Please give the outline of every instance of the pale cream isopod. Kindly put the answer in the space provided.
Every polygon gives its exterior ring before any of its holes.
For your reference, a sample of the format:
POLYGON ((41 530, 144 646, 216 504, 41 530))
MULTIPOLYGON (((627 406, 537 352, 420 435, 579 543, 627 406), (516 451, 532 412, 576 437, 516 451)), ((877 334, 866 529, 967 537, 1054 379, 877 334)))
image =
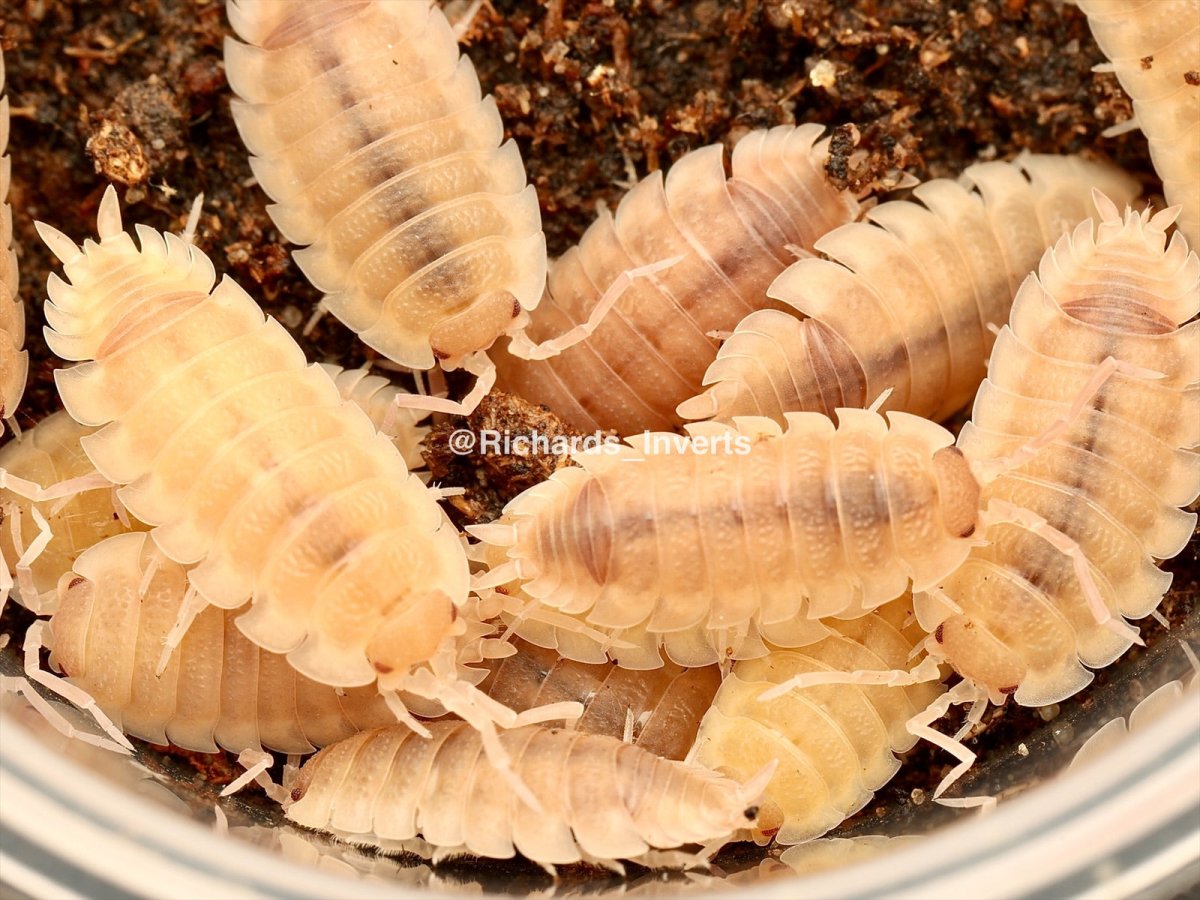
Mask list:
POLYGON ((1134 119, 1112 130, 1118 132, 1137 126, 1146 134, 1154 166, 1162 181, 1167 202, 1181 206, 1178 226, 1193 247, 1200 245, 1200 0, 1076 0, 1086 16, 1095 39, 1109 59, 1122 87, 1133 101, 1134 119))
POLYGON ((717 841, 754 822, 762 777, 743 785, 697 766, 660 758, 612 737, 544 727, 527 727, 505 731, 500 738, 517 774, 529 786, 538 809, 522 805, 484 759, 478 734, 459 722, 429 722, 430 738, 425 740, 398 726, 365 732, 322 750, 302 767, 284 807, 289 819, 307 827, 328 831, 344 840, 389 848, 418 835, 442 850, 460 849, 482 857, 509 858, 517 853, 546 866, 644 857, 649 851, 717 841))
POLYGON ((295 253, 297 264, 325 295, 321 303, 369 345, 401 365, 427 370, 438 362, 452 368, 524 323, 523 311, 537 305, 545 283, 546 253, 538 203, 515 144, 506 141, 493 98, 482 98, 478 79, 441 10, 426 0, 230 0, 226 7, 232 25, 245 44, 229 38, 225 46, 226 75, 238 96, 231 108, 259 182, 276 203, 267 209, 286 239, 308 247, 295 253))
POLYGON ((713 333, 732 329, 744 315, 771 305, 765 290, 798 254, 807 254, 822 234, 857 217, 859 207, 853 195, 830 186, 823 172, 829 141, 821 139, 823 126, 809 124, 749 132, 732 149, 732 177, 726 177, 721 144, 686 153, 665 173, 653 171, 622 198, 614 214, 603 209, 578 244, 551 265, 546 294, 532 319, 530 336, 545 340, 581 327, 627 273, 662 260, 676 260, 672 266, 628 283, 589 338, 551 358, 532 361, 501 355, 496 358, 500 386, 535 402, 544 403, 581 431, 613 429, 622 435, 673 428, 682 422, 674 407, 700 390, 702 374, 717 352, 713 333))
POLYGON ((913 201, 889 201, 866 211, 866 221, 839 226, 817 240, 814 248, 828 258, 796 261, 771 284, 768 293, 788 310, 763 309, 741 320, 702 379, 708 390, 678 406, 684 418, 728 420, 737 415, 764 415, 781 422, 786 412, 808 410, 830 414, 838 407, 864 407, 890 389, 883 407, 941 420, 967 405, 982 380, 996 329, 1006 322, 1013 295, 1047 246, 1094 212, 1090 191, 1099 186, 1123 206, 1138 195, 1138 183, 1116 167, 1079 158, 1023 154, 1011 163, 989 162, 970 166, 959 180, 939 179, 916 186, 913 201))

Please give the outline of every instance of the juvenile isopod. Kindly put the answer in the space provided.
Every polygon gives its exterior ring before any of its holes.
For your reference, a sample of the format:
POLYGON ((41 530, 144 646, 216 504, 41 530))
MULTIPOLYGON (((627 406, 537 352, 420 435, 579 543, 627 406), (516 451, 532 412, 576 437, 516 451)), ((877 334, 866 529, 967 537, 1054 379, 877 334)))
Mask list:
POLYGON ((546 253, 538 203, 515 144, 503 141, 502 125, 492 97, 483 98, 473 66, 460 50, 444 14, 427 0, 385 2, 362 0, 233 0, 226 6, 232 25, 245 44, 229 39, 225 45, 226 73, 238 96, 231 109, 259 182, 276 203, 267 209, 286 239, 308 247, 294 254, 299 267, 325 295, 321 303, 370 346, 402 365, 426 370, 439 362, 452 368, 524 323, 523 311, 537 305, 545 283, 546 253))
POLYGON ((775 649, 763 658, 739 661, 723 683, 701 725, 691 760, 736 779, 748 777, 773 758, 779 761, 762 799, 753 837, 762 844, 773 838, 782 844, 795 844, 820 836, 862 808, 901 767, 897 754, 908 750, 917 742, 905 725, 945 689, 932 682, 904 686, 820 683, 826 674, 908 667, 926 635, 911 619, 911 598, 903 598, 855 620, 830 620, 832 633, 820 642, 798 649, 775 649), (802 687, 787 687, 781 696, 771 696, 771 689, 798 676, 815 680, 802 687))
POLYGON ((866 211, 866 221, 842 225, 816 240, 815 249, 828 258, 798 260, 773 281, 767 293, 789 309, 762 309, 742 319, 702 378, 708 390, 678 406, 683 418, 728 420, 738 415, 763 415, 782 423, 785 412, 805 410, 831 413, 838 407, 865 407, 890 388, 886 408, 944 420, 969 402, 982 379, 996 329, 1006 321, 1013 294, 1049 244, 1094 212, 1089 193, 1098 186, 1122 206, 1138 195, 1137 182, 1115 167, 1078 158, 1022 154, 1013 163, 991 162, 970 166, 958 182, 942 178, 916 186, 913 201, 890 201, 866 211))
POLYGON ((5 74, 3 54, 0 53, 0 151, 0 436, 5 432, 5 420, 12 419, 24 390, 28 369, 28 353, 23 350, 25 335, 24 306, 17 294, 18 276, 16 251, 13 245, 13 225, 12 210, 7 200, 11 177, 11 158, 6 154, 9 132, 9 98, 4 94, 5 74))
POLYGON ((582 703, 583 714, 571 727, 588 734, 602 734, 624 739, 660 757, 682 760, 693 743, 699 723, 721 684, 720 672, 715 666, 687 669, 670 663, 654 671, 635 671, 609 663, 589 664, 563 658, 557 652, 514 638, 515 653, 503 659, 488 661, 489 676, 478 686, 491 697, 517 713, 551 703, 570 701, 582 703))
POLYGON ((201 752, 259 750, 266 748, 289 754, 307 753, 363 730, 396 721, 381 695, 372 685, 339 691, 298 674, 283 657, 252 644, 235 625, 236 612, 209 607, 198 614, 162 674, 155 673, 163 644, 182 607, 188 588, 186 569, 160 554, 145 533, 128 533, 107 539, 86 550, 60 582, 57 610, 49 623, 50 666, 62 671, 72 686, 85 692, 123 733, 149 741, 201 752))
POLYGON ((817 124, 752 131, 733 147, 731 177, 727 178, 720 144, 686 153, 665 174, 655 170, 625 195, 613 215, 603 209, 577 245, 551 265, 546 294, 532 319, 530 336, 545 340, 586 323, 606 294, 627 272, 663 259, 677 259, 673 266, 629 284, 589 338, 541 362, 497 356, 499 383, 505 389, 548 406, 579 430, 614 429, 621 435, 673 428, 682 422, 674 407, 700 390, 701 377, 717 351, 712 332, 731 330, 742 317, 769 304, 765 290, 798 254, 810 251, 820 235, 858 216, 855 197, 828 184, 823 171, 829 143, 817 124))
MULTIPOLYGON (((965 679, 916 725, 929 722, 951 702, 988 699, 1037 706, 1060 702, 1089 684, 1093 670, 1110 664, 1138 638, 1126 622, 1154 612, 1172 580, 1155 562, 1176 555, 1193 537, 1197 516, 1182 511, 1200 491, 1200 322, 1200 261, 1179 232, 1167 243, 1165 233, 1178 210, 1122 214, 1099 196, 1100 223, 1085 222, 1044 254, 1038 272, 1024 282, 991 358, 988 375, 957 444, 977 472, 999 469, 983 483, 983 502, 1025 507, 1025 521, 992 522, 980 529, 981 543, 953 573, 915 601, 931 657, 948 662, 965 679)), ((950 746, 963 762, 954 776, 975 758, 964 746, 950 746)), ((945 739, 926 728, 919 733, 946 746, 945 739)))
POLYGON ((424 740, 399 726, 366 731, 321 751, 303 766, 284 805, 287 818, 307 827, 324 830, 352 843, 369 843, 386 848, 419 835, 443 851, 459 849, 482 857, 509 858, 518 853, 545 866, 637 858, 653 850, 719 841, 754 821, 762 777, 743 785, 697 766, 660 758, 615 738, 554 728, 526 727, 504 731, 500 738, 516 772, 530 788, 539 809, 523 808, 484 758, 478 733, 456 721, 429 722, 430 739, 424 740))
POLYGON ((1134 118, 1114 131, 1136 126, 1146 134, 1154 167, 1162 180, 1167 203, 1181 207, 1178 226, 1193 247, 1200 245, 1200 3, 1195 0, 1078 0, 1078 5, 1087 16, 1092 33, 1133 104, 1134 118))
POLYGON ((99 243, 88 241, 82 250, 60 232, 39 223, 40 232, 64 265, 71 284, 50 276, 47 342, 63 358, 91 361, 55 373, 65 408, 78 421, 103 428, 81 441, 96 470, 120 487, 118 497, 131 514, 151 525, 154 542, 169 558, 192 567, 187 576, 195 594, 167 639, 166 657, 193 615, 208 605, 244 610, 236 626, 259 647, 285 656, 301 675, 343 688, 377 683, 399 715, 406 715, 396 689, 437 700, 485 728, 518 719, 458 678, 455 638, 468 628, 455 610, 467 600, 468 574, 463 545, 431 493, 406 467, 398 451, 359 408, 342 400, 327 372, 307 364, 297 344, 229 278, 213 289, 214 268, 204 255, 177 237, 139 226, 140 250, 122 229, 115 191, 107 190, 98 214, 99 243))
MULTIPOLYGON (((480 588, 516 583, 535 606, 513 621, 516 632, 525 636, 524 622, 546 623, 537 606, 558 614, 547 623, 561 633, 589 629, 638 645, 641 630, 655 635, 676 664, 695 666, 764 653, 763 639, 782 646, 802 646, 825 635, 822 617, 860 615, 904 593, 911 581, 918 590, 934 586, 966 558, 978 519, 978 485, 946 429, 906 413, 889 413, 890 426, 873 410, 838 410, 838 426, 821 413, 788 413, 786 432, 768 418, 739 419, 733 427, 712 423, 688 426, 689 437, 654 432, 573 456, 580 466, 562 468, 512 501, 499 522, 467 529, 496 548, 493 569, 477 582, 480 588)), ((558 642, 559 653, 573 654, 570 639, 558 642)), ((639 666, 660 665, 657 653, 639 666)), ((545 645, 534 627, 529 639, 545 645)))

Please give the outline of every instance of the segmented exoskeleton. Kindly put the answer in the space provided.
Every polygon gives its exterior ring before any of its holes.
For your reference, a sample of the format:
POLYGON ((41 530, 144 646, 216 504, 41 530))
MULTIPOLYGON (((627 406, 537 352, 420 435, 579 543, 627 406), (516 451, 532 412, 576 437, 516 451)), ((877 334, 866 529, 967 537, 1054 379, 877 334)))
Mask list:
POLYGON ((1094 38, 1109 59, 1122 87, 1133 101, 1134 119, 1112 131, 1123 131, 1130 127, 1140 127, 1147 137, 1154 166, 1162 181, 1167 202, 1183 208, 1177 223, 1193 247, 1200 245, 1200 0, 1076 0, 1087 16, 1094 38))
POLYGON ((459 722, 429 722, 430 739, 424 740, 397 726, 365 732, 324 749, 302 767, 285 805, 286 816, 299 824, 331 832, 345 840, 385 847, 421 835, 428 843, 443 849, 460 849, 483 857, 508 858, 518 853, 545 865, 637 859, 655 848, 671 848, 721 839, 754 821, 761 778, 744 786, 700 767, 661 758, 611 737, 545 727, 527 727, 504 732, 500 737, 516 771, 529 786, 540 809, 523 808, 483 757, 478 734, 459 722))
POLYGON ((458 537, 428 491, 359 408, 341 399, 333 382, 319 366, 308 366, 297 344, 228 278, 213 290, 214 272, 207 258, 180 239, 139 226, 140 250, 122 229, 115 191, 108 189, 99 209, 99 243, 88 241, 82 250, 62 234, 39 223, 42 235, 61 260, 72 285, 50 276, 47 341, 61 357, 94 361, 55 373, 63 403, 77 421, 105 427, 80 442, 99 472, 121 487, 118 497, 134 516, 154 526, 154 541, 171 559, 196 566, 188 576, 202 601, 233 610, 254 599, 237 624, 257 645, 286 655, 300 673, 329 684, 397 686, 456 629, 454 608, 466 599, 467 563, 458 537))
POLYGON ((1122 206, 1138 195, 1137 182, 1114 167, 1077 158, 1022 154, 1013 163, 989 162, 970 166, 958 182, 942 178, 917 186, 912 201, 890 201, 866 211, 868 221, 844 225, 817 239, 814 248, 829 258, 796 261, 771 284, 768 294, 791 309, 762 309, 742 319, 703 377, 708 391, 679 405, 684 418, 728 420, 739 415, 765 415, 782 423, 785 412, 807 410, 831 413, 838 407, 865 407, 890 388, 884 407, 944 420, 969 402, 982 379, 996 329, 1006 321, 1013 295, 1046 248, 1094 211, 1089 192, 1100 187, 1122 206))
POLYGON ((489 661, 490 675, 478 686, 491 697, 517 712, 556 702, 580 701, 584 713, 571 727, 585 733, 625 738, 649 752, 668 759, 682 759, 691 747, 703 713, 708 709, 721 682, 720 672, 715 666, 687 669, 669 663, 654 671, 633 671, 611 663, 589 664, 566 659, 555 652, 515 638, 515 653, 503 659, 489 661))
MULTIPOLYGON (((948 662, 966 679, 922 717, 929 722, 951 702, 1013 699, 1029 707, 1059 702, 1089 684, 1093 669, 1109 665, 1138 638, 1124 620, 1145 617, 1157 607, 1172 579, 1154 563, 1177 554, 1193 535, 1197 516, 1179 510, 1200 496, 1200 491, 1200 349, 1200 262, 1178 232, 1168 245, 1164 234, 1178 210, 1125 214, 1099 196, 1100 223, 1085 222, 1044 255, 1038 273, 1023 284, 990 362, 989 373, 957 443, 977 472, 995 472, 984 480, 983 502, 1019 505, 1031 512, 1024 520, 984 524, 981 545, 937 588, 914 599, 921 624, 934 635, 926 642, 931 656, 948 662)), ((916 723, 918 732, 955 752, 962 761, 947 782, 970 765, 975 755, 916 723)))
MULTIPOLYGON (((911 582, 919 589, 933 587, 967 556, 978 518, 978 486, 945 428, 904 413, 889 413, 890 429, 881 416, 866 410, 839 410, 839 426, 817 413, 789 413, 787 432, 769 419, 739 419, 735 428, 713 423, 688 426, 690 437, 651 433, 573 457, 581 466, 563 468, 510 503, 499 523, 467 529, 497 549, 494 568, 477 582, 480 588, 514 583, 538 604, 531 608, 513 593, 516 632, 525 636, 524 622, 542 623, 561 632, 598 630, 620 643, 629 630, 636 645, 643 630, 652 634, 676 663, 692 666, 765 653, 762 639, 784 646, 802 646, 826 634, 818 618, 859 615, 901 595, 911 582)), ((573 644, 558 642, 559 652, 571 657, 573 644)), ((545 645, 534 627, 529 638, 545 645)), ((660 664, 656 653, 643 666, 660 664)))
POLYGON ((762 844, 772 838, 789 845, 816 838, 859 810, 901 767, 895 754, 909 750, 917 740, 907 731, 906 722, 925 708, 944 687, 930 682, 906 686, 818 683, 824 674, 905 668, 927 634, 911 621, 911 599, 903 598, 858 619, 829 621, 833 633, 819 642, 800 649, 774 649, 765 657, 737 662, 705 716, 690 759, 737 779, 752 774, 772 758, 779 761, 762 800, 753 836, 762 844), (798 676, 816 676, 817 683, 788 689, 782 696, 763 698, 773 687, 798 676))
POLYGON ((13 242, 13 226, 12 209, 6 201, 11 181, 11 158, 5 154, 9 133, 9 97, 4 94, 5 76, 3 54, 0 52, 0 435, 5 434, 5 421, 12 418, 23 393, 28 371, 28 353, 23 350, 25 335, 24 306, 17 294, 18 286, 17 258, 13 242))
POLYGON ((161 555, 144 532, 112 536, 86 550, 60 582, 58 608, 50 622, 50 665, 63 671, 72 684, 86 692, 117 727, 129 735, 160 744, 170 743, 194 751, 269 749, 291 754, 306 753, 365 729, 396 721, 374 685, 339 691, 298 674, 283 657, 255 646, 238 629, 233 611, 209 607, 198 614, 162 674, 155 674, 164 641, 180 612, 188 589, 186 569, 161 555))
POLYGON ((666 173, 652 172, 621 199, 614 216, 604 209, 576 246, 551 265, 546 295, 533 318, 530 333, 536 339, 566 332, 586 321, 603 296, 626 272, 662 259, 680 259, 668 268, 629 284, 590 338, 543 362, 498 356, 499 382, 505 389, 547 405, 579 430, 614 429, 621 435, 672 428, 682 422, 674 407, 700 389, 702 374, 717 352, 711 332, 731 329, 745 315, 770 304, 765 290, 797 254, 810 251, 821 234, 856 217, 859 208, 853 196, 829 186, 823 173, 829 140, 819 140, 823 127, 814 124, 750 132, 737 143, 732 153, 732 176, 727 180, 719 144, 684 154, 666 173))
POLYGON ((234 28, 247 44, 226 40, 226 74, 239 97, 231 107, 258 181, 276 203, 267 210, 288 240, 308 247, 295 253, 297 264, 325 295, 322 303, 372 347, 404 366, 427 369, 440 360, 450 368, 523 323, 522 310, 537 305, 545 283, 546 255, 537 199, 514 143, 506 142, 493 98, 482 98, 474 68, 460 52, 445 15, 427 0, 230 0, 226 8, 234 28))
POLYGON ((93 477, 89 488, 87 476, 95 476, 95 469, 80 445, 80 440, 97 429, 77 423, 65 412, 59 411, 23 433, 21 441, 12 441, 0 449, 0 470, 37 486, 76 485, 80 488, 58 498, 36 502, 11 490, 0 489, 0 554, 9 577, 15 581, 19 601, 37 613, 52 613, 56 606, 58 581, 83 551, 107 537, 147 526, 130 517, 116 501, 113 485, 105 479, 93 477))

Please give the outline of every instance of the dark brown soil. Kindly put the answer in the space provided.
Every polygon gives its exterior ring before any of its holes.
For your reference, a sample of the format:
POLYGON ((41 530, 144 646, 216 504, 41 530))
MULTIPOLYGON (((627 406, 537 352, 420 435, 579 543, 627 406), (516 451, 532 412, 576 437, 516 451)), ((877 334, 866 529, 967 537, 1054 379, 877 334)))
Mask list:
MULTIPOLYGON (((831 180, 858 190, 891 187, 903 172, 921 179, 955 175, 977 159, 1010 158, 1022 150, 1082 153, 1114 159, 1158 189, 1140 133, 1104 140, 1099 132, 1131 113, 1114 77, 1090 71, 1102 58, 1075 6, 1046 0, 640 0, 489 0, 479 10, 464 39, 486 91, 492 90, 539 193, 550 250, 558 255, 582 234, 599 202, 614 206, 631 183, 694 148, 719 141, 729 146, 750 128, 812 120, 837 127, 829 169, 831 180)), ((374 356, 330 317, 305 338, 299 332, 320 294, 304 281, 270 219, 232 122, 220 53, 227 30, 222 4, 213 0, 8 0, 0 5, 0 26, 12 106, 13 202, 24 298, 35 327, 51 259, 34 232, 33 220, 44 219, 77 239, 92 234, 99 197, 110 180, 120 186, 127 218, 179 231, 195 194, 206 196, 197 243, 298 337, 311 358, 355 365, 374 356)), ((471 489, 452 509, 459 521, 491 518, 508 497, 549 471, 527 461, 447 457, 443 428, 430 451, 436 477, 471 489)), ((866 830, 916 804, 912 792, 931 789, 949 758, 922 749, 916 761, 844 830, 866 830)), ((1035 747, 1050 731, 1041 716, 1010 704, 989 714, 987 734, 973 741, 1009 755, 1022 740, 1035 747)), ((32 376, 18 420, 27 427, 58 406, 50 375, 56 363, 31 327, 32 376)), ((1172 564, 1177 583, 1164 609, 1175 625, 1185 621, 1200 593, 1200 550, 1195 542, 1172 564)), ((497 397, 471 424, 498 423, 515 431, 547 423, 549 414, 497 397)), ((470 4, 454 0, 447 4, 452 19, 470 4)), ((1152 622, 1146 629, 1152 646, 1163 630, 1152 622)), ((1094 689, 1074 701, 1086 711, 1094 689)))

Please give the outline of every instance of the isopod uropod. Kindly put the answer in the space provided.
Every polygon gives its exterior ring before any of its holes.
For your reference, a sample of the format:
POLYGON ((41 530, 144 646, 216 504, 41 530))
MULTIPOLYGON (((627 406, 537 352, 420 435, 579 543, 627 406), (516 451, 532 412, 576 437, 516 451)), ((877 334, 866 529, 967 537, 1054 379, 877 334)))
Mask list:
MULTIPOLYGON (((481 588, 519 582, 522 593, 560 615, 559 632, 592 626, 621 641, 626 631, 641 628, 658 636, 675 663, 692 666, 764 652, 761 639, 789 647, 810 643, 826 634, 821 617, 860 615, 903 594, 911 581, 919 590, 935 585, 967 557, 978 518, 978 486, 945 428, 904 413, 889 413, 890 426, 874 411, 840 409, 838 428, 821 413, 789 413, 786 433, 769 418, 739 419, 734 427, 711 423, 688 426, 689 437, 656 433, 628 438, 626 446, 573 455, 580 466, 564 468, 510 502, 500 522, 467 529, 505 554, 477 584, 481 588)), ((558 650, 570 656, 570 644, 560 642, 558 650)), ((516 633, 525 635, 519 612, 516 633)), ((537 621, 536 609, 522 618, 537 621)))
POLYGON ((13 223, 11 206, 6 202, 11 179, 11 158, 5 154, 9 133, 9 98, 4 94, 5 78, 3 54, 0 53, 0 95, 0 436, 5 432, 4 420, 12 419, 24 390, 28 369, 28 354, 23 350, 25 335, 24 307, 18 295, 18 276, 16 252, 13 246, 13 223))
POLYGON ((678 406, 684 418, 729 420, 738 415, 766 415, 782 423, 784 412, 807 410, 831 413, 838 407, 865 407, 889 388, 892 392, 884 406, 939 420, 949 416, 968 403, 982 379, 996 329, 1006 321, 1012 296, 1046 247, 1093 212, 1089 193, 1098 186, 1123 206, 1138 194, 1137 182, 1114 167, 1077 158, 1022 154, 1013 163, 991 162, 970 166, 958 182, 942 178, 916 186, 913 201, 889 201, 866 211, 866 221, 842 225, 817 239, 814 248, 828 258, 796 261, 771 284, 767 294, 790 308, 758 310, 741 321, 703 377, 708 390, 678 406))
MULTIPOLYGON (((99 243, 88 241, 82 250, 61 233, 39 222, 39 231, 63 264, 71 284, 50 276, 47 341, 61 357, 93 361, 55 373, 67 412, 86 425, 106 425, 80 442, 98 471, 120 487, 119 500, 139 519, 153 526, 154 541, 173 561, 197 566, 188 573, 195 594, 184 613, 193 614, 207 603, 231 610, 253 601, 236 624, 262 648, 286 655, 299 672, 319 682, 341 686, 370 684, 422 693, 409 675, 463 628, 454 611, 467 597, 467 563, 460 540, 428 489, 407 469, 396 448, 357 407, 341 399, 328 373, 307 364, 297 344, 229 278, 213 289, 214 273, 208 258, 182 240, 139 225, 140 250, 122 229, 115 191, 107 190, 98 214, 99 243)), ((447 670, 433 678, 425 669, 424 692, 472 693, 447 670)), ((188 622, 183 614, 167 648, 188 622)))
POLYGON ((458 721, 429 722, 430 739, 424 740, 399 726, 364 732, 322 750, 302 767, 284 809, 288 818, 307 827, 325 830, 351 842, 387 846, 420 835, 432 845, 493 858, 511 858, 516 852, 545 865, 638 858, 651 850, 719 840, 754 822, 761 777, 743 785, 697 766, 663 759, 612 737, 544 727, 526 727, 505 731, 500 737, 518 775, 528 784, 541 809, 521 808, 506 783, 496 778, 481 753, 479 735, 458 721))
POLYGON ((1200 246, 1200 3, 1195 0, 1077 0, 1099 45, 1109 59, 1122 86, 1133 101, 1134 118, 1114 131, 1123 131, 1132 126, 1140 127, 1147 137, 1154 166, 1162 181, 1167 202, 1181 206, 1178 226, 1193 247, 1200 246))
POLYGON ((267 210, 288 240, 308 247, 295 253, 297 264, 325 295, 322 304, 375 349, 404 366, 428 370, 439 360, 450 368, 524 322, 523 311, 537 305, 545 283, 546 253, 538 203, 514 142, 506 142, 493 98, 482 98, 478 79, 441 10, 429 2, 370 2, 338 0, 231 0, 227 7, 230 22, 246 44, 230 39, 225 45, 226 73, 239 98, 231 107, 258 181, 276 203, 267 210))
POLYGON ((576 246, 551 265, 546 293, 529 329, 534 338, 549 338, 588 322, 601 300, 623 274, 662 259, 677 260, 670 267, 629 284, 589 338, 551 358, 533 362, 501 355, 496 360, 501 387, 547 406, 579 430, 614 429, 621 435, 673 428, 682 421, 674 407, 699 390, 704 369, 713 359, 717 345, 710 333, 731 329, 744 315, 769 304, 765 289, 798 253, 807 253, 822 234, 856 217, 859 207, 853 196, 829 186, 823 171, 829 147, 821 125, 807 124, 750 132, 734 146, 731 177, 727 178, 720 144, 686 153, 667 172, 653 171, 622 198, 614 215, 603 209, 576 246))

